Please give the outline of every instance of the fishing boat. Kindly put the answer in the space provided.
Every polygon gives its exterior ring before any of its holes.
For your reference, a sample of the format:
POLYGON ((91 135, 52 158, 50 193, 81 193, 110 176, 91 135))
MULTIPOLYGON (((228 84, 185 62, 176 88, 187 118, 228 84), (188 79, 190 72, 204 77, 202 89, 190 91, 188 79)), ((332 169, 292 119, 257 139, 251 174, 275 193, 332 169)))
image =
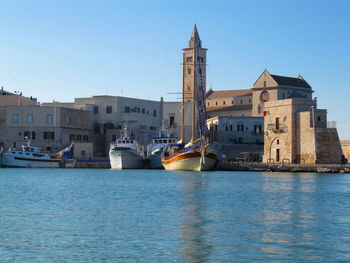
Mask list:
POLYGON ((22 150, 10 149, 7 152, 1 153, 1 165, 4 167, 10 167, 33 168, 60 168, 58 167, 67 168, 74 168, 76 160, 73 157, 70 151, 73 143, 68 147, 52 155, 46 152, 42 152, 40 147, 31 146, 31 144, 29 140, 26 145, 22 145, 22 150))
POLYGON ((161 160, 162 154, 164 150, 168 145, 172 145, 177 143, 178 139, 177 137, 161 136, 163 137, 157 137, 152 139, 152 143, 147 147, 147 167, 151 169, 159 169, 163 168, 162 162, 161 160))
POLYGON ((189 97, 185 88, 185 84, 183 81, 182 104, 181 137, 181 140, 174 144, 168 146, 164 151, 162 157, 162 164, 166 170, 179 170, 202 171, 212 170, 215 166, 217 158, 215 151, 211 148, 208 139, 208 132, 206 122, 206 115, 205 94, 203 86, 201 64, 201 60, 199 56, 200 41, 196 26, 195 27, 192 35, 193 59, 193 86, 192 93, 189 97), (192 125, 191 140, 187 143, 185 143, 184 121, 185 119, 185 101, 191 101, 192 125))
POLYGON ((144 154, 141 147, 136 140, 132 138, 127 135, 127 129, 125 126, 124 130, 124 134, 118 139, 115 142, 111 143, 110 148, 109 155, 111 167, 113 169, 140 169, 144 167, 144 154))

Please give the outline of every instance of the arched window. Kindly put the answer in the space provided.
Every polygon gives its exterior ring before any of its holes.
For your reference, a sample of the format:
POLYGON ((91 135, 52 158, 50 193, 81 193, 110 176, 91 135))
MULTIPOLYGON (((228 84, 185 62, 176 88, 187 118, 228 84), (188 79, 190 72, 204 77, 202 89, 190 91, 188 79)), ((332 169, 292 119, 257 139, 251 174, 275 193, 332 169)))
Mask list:
POLYGON ((258 114, 261 114, 262 113, 262 109, 263 109, 261 102, 258 106, 258 114))

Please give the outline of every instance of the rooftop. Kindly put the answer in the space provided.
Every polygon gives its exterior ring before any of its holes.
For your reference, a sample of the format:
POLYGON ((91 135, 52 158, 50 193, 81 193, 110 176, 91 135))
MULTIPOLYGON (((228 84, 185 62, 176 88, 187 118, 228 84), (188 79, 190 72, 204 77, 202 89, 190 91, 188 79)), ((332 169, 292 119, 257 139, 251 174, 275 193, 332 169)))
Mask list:
POLYGON ((252 94, 252 90, 250 89, 242 89, 240 90, 220 90, 216 91, 210 90, 207 92, 207 99, 224 98, 231 97, 231 98, 239 96, 247 95, 251 95, 252 94))

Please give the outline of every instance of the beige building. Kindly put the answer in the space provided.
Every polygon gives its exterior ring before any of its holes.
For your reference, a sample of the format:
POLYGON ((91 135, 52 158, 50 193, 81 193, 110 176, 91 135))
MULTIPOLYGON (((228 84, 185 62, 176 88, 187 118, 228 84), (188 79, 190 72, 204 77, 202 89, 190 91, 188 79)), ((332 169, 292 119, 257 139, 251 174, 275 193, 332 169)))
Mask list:
MULTIPOLYGON (((157 101, 148 100, 116 96, 112 96, 102 95, 83 98, 75 98, 74 103, 63 103, 62 105, 71 105, 72 108, 87 111, 89 115, 90 129, 93 135, 93 141, 94 145, 93 149, 95 157, 107 157, 110 143, 114 141, 122 135, 124 126, 127 125, 128 134, 133 137, 141 144, 145 146, 150 143, 153 137, 157 136, 161 123, 161 119, 163 115, 163 100, 157 101)), ((61 103, 42 103, 52 107, 61 105, 61 103)))
POLYGON ((268 102, 264 106, 265 113, 264 122, 264 129, 265 133, 264 140, 264 162, 269 163, 300 163, 304 164, 323 163, 339 163, 342 151, 336 128, 327 128, 327 110, 317 109, 316 101, 305 98, 292 98, 268 102))
POLYGON ((0 108, 0 124, 1 128, 0 139, 2 147, 6 150, 8 148, 19 148, 29 140, 31 140, 32 144, 49 152, 56 152, 70 145, 72 141, 81 142, 85 142, 89 141, 90 132, 89 127, 89 115, 87 111, 57 107, 32 106, 6 106, 0 108))
POLYGON ((343 152, 343 153, 348 160, 350 164, 350 140, 342 140, 341 143, 342 148, 343 152))
POLYGON ((11 92, 6 91, 2 88, 1 87, 0 94, 0 106, 15 106, 13 105, 20 106, 37 106, 38 103, 36 98, 30 97, 26 97, 22 95, 22 92, 11 93, 11 92))
POLYGON ((89 160, 93 158, 93 143, 91 142, 78 142, 74 144, 73 151, 75 158, 79 159, 80 160, 89 160))

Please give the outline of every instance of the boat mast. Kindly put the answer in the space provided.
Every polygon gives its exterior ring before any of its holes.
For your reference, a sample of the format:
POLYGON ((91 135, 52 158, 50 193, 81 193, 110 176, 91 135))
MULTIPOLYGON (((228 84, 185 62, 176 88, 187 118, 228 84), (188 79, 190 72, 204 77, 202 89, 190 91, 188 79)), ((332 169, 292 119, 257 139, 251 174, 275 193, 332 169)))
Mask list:
MULTIPOLYGON (((192 137, 191 141, 193 142, 195 139, 195 133, 196 127, 195 123, 196 123, 195 111, 196 87, 197 83, 196 79, 196 75, 197 59, 197 36, 196 31, 193 37, 193 83, 192 102, 192 137)), ((195 27, 195 32, 196 30, 196 25, 195 27)))
MULTIPOLYGON (((182 88, 182 96, 181 113, 181 143, 184 143, 185 139, 184 131, 184 127, 185 109, 185 80, 184 82, 185 67, 183 66, 183 74, 182 81, 183 79, 182 88)), ((183 65, 186 65, 185 64, 185 54, 183 54, 183 65)))

